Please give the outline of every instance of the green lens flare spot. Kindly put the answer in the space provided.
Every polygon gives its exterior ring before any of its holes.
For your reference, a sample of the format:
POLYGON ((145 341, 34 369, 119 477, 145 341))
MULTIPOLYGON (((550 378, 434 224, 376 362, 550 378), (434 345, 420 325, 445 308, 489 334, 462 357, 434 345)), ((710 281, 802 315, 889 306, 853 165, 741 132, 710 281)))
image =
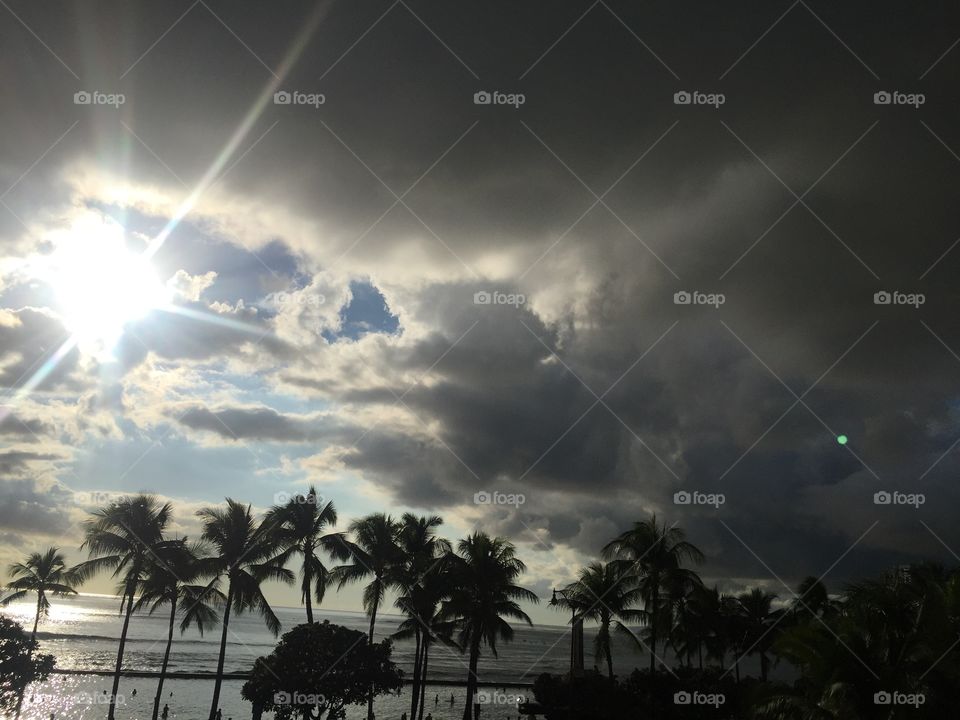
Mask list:
POLYGON ((836 440, 837 440, 838 444, 843 445, 847 444, 848 440, 847 436, 842 434, 837 436, 836 440))

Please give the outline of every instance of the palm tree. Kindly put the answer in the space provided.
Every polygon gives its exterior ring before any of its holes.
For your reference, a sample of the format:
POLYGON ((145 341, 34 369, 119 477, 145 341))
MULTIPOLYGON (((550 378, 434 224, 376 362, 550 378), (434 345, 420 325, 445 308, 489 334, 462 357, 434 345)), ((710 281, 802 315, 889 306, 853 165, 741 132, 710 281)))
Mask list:
POLYGON ((761 671, 761 681, 767 682, 769 666, 769 658, 767 654, 772 646, 774 638, 772 630, 778 622, 783 611, 772 609, 772 603, 778 596, 773 593, 765 592, 759 588, 754 588, 750 591, 740 594, 737 598, 744 631, 743 641, 747 647, 747 654, 757 653, 760 657, 761 671))
POLYGON ((275 540, 267 527, 256 521, 249 507, 226 497, 226 507, 207 507, 196 512, 203 525, 202 538, 214 547, 219 556, 201 562, 203 572, 215 577, 207 587, 214 589, 223 577, 227 579, 227 590, 223 608, 222 631, 214 691, 208 720, 214 720, 217 711, 223 676, 228 629, 231 610, 239 614, 253 610, 263 618, 268 629, 276 637, 280 632, 281 624, 262 592, 261 583, 271 579, 290 584, 294 582, 294 574, 283 567, 275 540))
POLYGON ((313 622, 312 596, 318 605, 322 602, 329 579, 329 572, 318 555, 318 550, 323 549, 330 553, 333 543, 339 544, 337 535, 323 535, 325 527, 336 525, 337 513, 332 501, 324 503, 312 485, 307 494, 294 496, 286 504, 273 506, 266 514, 263 524, 270 529, 282 553, 284 565, 289 557, 299 556, 302 560, 300 573, 301 583, 301 600, 305 605, 308 624, 313 622))
POLYGON ((452 638, 452 625, 441 616, 441 603, 447 592, 450 577, 449 568, 450 553, 444 556, 440 567, 423 580, 423 592, 418 601, 419 622, 423 624, 423 635, 421 648, 419 720, 423 720, 425 705, 425 695, 428 678, 429 660, 431 647, 438 642, 462 651, 461 647, 452 638))
POLYGON ((578 579, 558 593, 556 603, 560 607, 575 611, 581 619, 595 621, 599 626, 594 642, 596 660, 605 659, 609 678, 614 678, 612 661, 611 624, 623 633, 631 634, 624 621, 631 622, 640 619, 642 612, 629 609, 641 599, 639 588, 631 587, 618 572, 617 566, 613 563, 594 562, 579 571, 578 579))
MULTIPOLYGON (((37 594, 37 602, 33 627, 30 637, 31 654, 35 643, 38 625, 41 617, 49 617, 50 603, 47 594, 62 596, 73 594, 77 592, 71 585, 77 580, 67 568, 64 557, 58 548, 52 547, 42 553, 36 552, 32 553, 22 562, 10 564, 8 571, 13 579, 8 585, 8 589, 14 591, 1 601, 0 605, 5 606, 23 598, 33 591, 37 594)), ((24 695, 21 691, 18 698, 16 717, 20 717, 24 695)))
POLYGON ((458 543, 456 555, 451 558, 451 581, 447 599, 443 602, 440 615, 444 619, 453 622, 458 634, 458 644, 469 651, 469 669, 467 681, 467 694, 463 720, 473 720, 473 701, 477 685, 477 669, 482 644, 486 644, 496 658, 498 640, 509 642, 513 637, 513 630, 504 617, 532 624, 530 618, 520 607, 518 601, 536 603, 540 600, 534 593, 514 583, 526 569, 524 563, 516 557, 514 545, 501 537, 493 538, 483 532, 477 532, 458 543))
MULTIPOLYGON (((372 647, 374 640, 374 633, 377 614, 388 589, 399 587, 399 574, 404 557, 399 545, 400 526, 391 516, 381 513, 376 513, 352 522, 348 529, 353 541, 341 535, 336 536, 336 544, 330 548, 336 559, 343 561, 352 560, 352 564, 339 566, 332 571, 332 580, 338 581, 338 589, 349 583, 362 581, 368 577, 372 578, 363 591, 362 602, 364 609, 370 617, 368 641, 372 647)), ((368 720, 373 720, 373 695, 372 688, 368 698, 368 720)))
POLYGON ((756 716, 778 720, 800 717, 844 719, 854 717, 900 717, 901 712, 881 710, 873 703, 875 692, 892 688, 906 688, 923 696, 923 709, 904 711, 902 716, 945 717, 955 715, 955 689, 960 681, 960 655, 955 650, 960 624, 960 574, 933 563, 896 568, 877 579, 850 584, 833 604, 833 611, 819 620, 810 615, 780 633, 772 650, 796 667, 804 680, 793 688, 776 690, 760 708, 756 716))
POLYGON ((656 651, 661 628, 670 628, 665 615, 664 595, 666 590, 676 593, 684 589, 688 590, 702 583, 696 573, 683 567, 685 562, 702 563, 704 559, 702 552, 686 540, 684 531, 674 526, 667 527, 659 524, 654 514, 649 521, 640 521, 606 545, 603 549, 603 556, 614 561, 616 570, 628 584, 639 589, 649 630, 650 668, 652 673, 656 666, 656 651))
POLYGON ((837 608, 836 603, 830 598, 826 588, 820 579, 811 576, 804 579, 798 586, 796 593, 790 604, 790 610, 795 619, 801 619, 813 616, 822 618, 831 615, 837 608))
POLYGON ((92 513, 93 517, 85 522, 85 540, 81 547, 87 549, 91 559, 77 566, 74 571, 81 581, 102 570, 112 570, 112 576, 118 579, 118 591, 121 596, 120 612, 124 615, 119 644, 107 720, 113 720, 127 634, 136 591, 156 560, 171 545, 164 537, 164 531, 171 519, 172 511, 170 503, 161 503, 153 495, 139 494, 122 498, 92 513))
POLYGON ((690 591, 676 607, 674 615, 674 625, 672 636, 681 654, 687 658, 688 665, 692 666, 692 655, 697 654, 699 670, 704 668, 704 657, 703 650, 709 635, 716 627, 716 618, 719 608, 719 594, 715 588, 708 588, 701 585, 690 591))
POLYGON ((13 592, 1 601, 0 605, 5 606, 23 598, 33 591, 38 595, 33 629, 30 638, 32 644, 35 639, 40 618, 49 616, 50 605, 48 593, 55 596, 64 596, 78 593, 71 585, 77 580, 67 568, 64 557, 59 548, 51 547, 42 553, 36 552, 30 554, 23 562, 13 563, 7 569, 13 580, 6 586, 13 592))
MULTIPOLYGON (((205 553, 205 547, 197 543, 188 544, 185 538, 163 550, 157 562, 152 565, 140 585, 138 599, 134 606, 135 612, 148 607, 151 614, 166 604, 170 607, 168 633, 152 713, 152 720, 157 720, 165 677, 167 671, 177 613, 181 610, 183 615, 180 625, 181 634, 194 624, 201 635, 219 621, 219 617, 210 603, 211 591, 206 585, 189 584, 202 576, 200 559, 205 553)), ((222 603, 224 598, 218 591, 212 591, 217 594, 213 599, 222 603)))
MULTIPOLYGON (((780 687, 761 700, 754 709, 754 716, 768 720, 793 720, 797 718, 816 720, 845 720, 849 718, 871 717, 877 708, 872 705, 873 693, 882 686, 858 658, 871 641, 865 638, 856 644, 865 629, 837 617, 827 621, 833 628, 812 620, 792 625, 778 635, 773 649, 778 656, 786 660, 799 671, 803 680, 792 688, 780 687)), ((873 660, 867 652, 863 656, 873 660)), ((906 679, 898 675, 898 682, 906 679)))
POLYGON ((703 586, 698 586, 679 593, 673 593, 669 595, 669 604, 667 613, 671 622, 667 636, 667 640, 681 664, 689 667, 693 666, 693 656, 697 654, 699 666, 702 670, 702 636, 699 625, 700 621, 697 604, 697 592, 703 586))
POLYGON ((721 666, 725 661, 726 652, 731 651, 733 656, 736 682, 740 683, 740 664, 743 652, 747 647, 745 643, 746 633, 745 622, 737 596, 727 595, 720 595, 720 614, 718 625, 718 632, 715 641, 714 655, 720 660, 721 666))
POLYGON ((727 615, 734 611, 729 597, 721 594, 716 586, 710 587, 700 585, 692 590, 687 596, 681 617, 677 621, 683 623, 683 631, 686 642, 693 645, 683 649, 689 654, 696 652, 698 659, 698 666, 702 670, 704 666, 704 654, 709 659, 718 660, 722 666, 730 644, 730 629, 727 615))
POLYGON ((398 541, 406 560, 398 570, 398 584, 401 594, 396 601, 395 605, 407 615, 407 619, 401 623, 393 637, 415 638, 414 672, 411 684, 411 719, 416 720, 418 713, 422 716, 430 645, 439 638, 448 643, 445 626, 438 614, 441 600, 447 585, 448 554, 451 550, 450 542, 436 536, 435 531, 443 522, 439 516, 419 517, 407 512, 402 518, 398 541))

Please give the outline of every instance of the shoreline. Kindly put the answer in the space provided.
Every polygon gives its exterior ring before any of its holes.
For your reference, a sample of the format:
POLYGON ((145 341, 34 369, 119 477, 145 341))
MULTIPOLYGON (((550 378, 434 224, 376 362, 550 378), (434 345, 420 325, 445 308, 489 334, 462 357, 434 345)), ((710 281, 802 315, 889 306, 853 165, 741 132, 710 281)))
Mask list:
MULTIPOLYGON (((211 672, 192 672, 172 671, 165 674, 165 680, 216 680, 216 674, 211 672)), ((67 675, 113 677, 114 671, 109 670, 78 669, 53 669, 49 675, 67 675)), ((477 687, 513 687, 532 688, 533 682, 514 681, 506 682, 482 681, 477 681, 477 687)), ((141 670, 121 670, 120 677, 141 678, 159 678, 161 674, 157 671, 141 670)), ((427 685, 454 687, 466 687, 466 683, 462 681, 438 679, 428 680, 427 685)), ((251 673, 245 672, 224 672, 222 680, 245 680, 251 678, 251 673)))

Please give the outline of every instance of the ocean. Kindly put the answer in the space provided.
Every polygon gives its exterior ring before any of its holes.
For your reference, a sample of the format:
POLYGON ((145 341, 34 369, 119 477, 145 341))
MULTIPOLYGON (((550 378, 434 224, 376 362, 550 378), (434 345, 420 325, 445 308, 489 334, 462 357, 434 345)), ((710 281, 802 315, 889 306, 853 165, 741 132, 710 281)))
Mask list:
MULTIPOLYGON (((38 636, 42 651, 55 655, 58 669, 113 671, 121 622, 118 598, 83 594, 70 598, 54 598, 50 618, 40 624, 38 636)), ((567 626, 540 625, 528 627, 516 624, 514 642, 499 645, 496 659, 485 648, 477 674, 483 682, 497 683, 498 692, 490 691, 497 702, 484 706, 482 718, 517 718, 517 712, 510 700, 515 695, 533 696, 529 686, 541 672, 563 674, 569 667, 570 634, 567 626)), ((84 675, 54 675, 45 683, 32 687, 24 705, 23 720, 49 720, 52 712, 57 720, 89 720, 106 717, 102 691, 110 692, 112 677, 84 675)), ((468 659, 451 649, 437 645, 431 651, 429 679, 455 685, 435 685, 428 687, 426 710, 434 720, 460 719, 463 709, 468 659)), ((160 609, 155 615, 139 614, 131 619, 124 659, 124 670, 159 671, 166 639, 168 615, 160 609)), ((277 642, 255 615, 231 616, 225 672, 249 672, 256 657, 269 654, 277 642)), ((170 672, 215 672, 220 636, 219 627, 201 637, 193 628, 183 635, 175 631, 169 667, 170 672)), ((211 679, 168 679, 164 684, 163 702, 169 705, 169 717, 185 720, 206 720, 213 687, 211 679)), ((122 678, 119 692, 125 704, 117 710, 117 720, 149 720, 156 688, 156 678, 122 678)), ((225 719, 241 720, 251 717, 251 706, 240 697, 241 680, 226 680, 223 686, 220 705, 225 719)), ((649 658, 619 638, 614 647, 615 672, 628 674, 634 667, 645 667, 649 658)), ((378 720, 399 720, 403 712, 409 712, 409 697, 404 690, 400 696, 380 696, 375 707, 378 720)), ((365 632, 369 626, 365 614, 315 609, 315 620, 326 620, 365 632)), ((412 672, 414 643, 395 640, 393 658, 408 677, 412 672)), ((12 604, 3 612, 28 628, 32 627, 34 602, 12 604)), ((283 632, 305 621, 305 609, 277 607, 275 611, 283 624, 283 632)), ((402 618, 385 612, 377 616, 376 639, 386 638, 395 631, 402 618)), ((585 634, 587 668, 592 665, 592 634, 588 627, 585 634)), ((365 706, 347 709, 349 720, 365 718, 365 706)))

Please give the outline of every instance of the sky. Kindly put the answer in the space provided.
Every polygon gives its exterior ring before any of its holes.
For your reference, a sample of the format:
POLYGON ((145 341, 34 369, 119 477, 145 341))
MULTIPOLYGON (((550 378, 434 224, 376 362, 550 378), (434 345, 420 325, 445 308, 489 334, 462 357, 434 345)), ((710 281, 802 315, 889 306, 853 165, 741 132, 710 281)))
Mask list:
MULTIPOLYGON (((512 539, 529 568, 523 582, 546 599, 614 536, 649 515, 682 528, 707 556, 702 575, 728 592, 759 585, 785 597, 803 576, 822 576, 829 588, 922 557, 957 563, 960 535, 952 510, 960 499, 960 320, 957 315, 960 13, 955 3, 830 2, 447 2, 415 0, 270 4, 208 0, 42 4, 4 0, 0 21, 0 563, 53 544, 78 561, 87 511, 122 493, 149 491, 175 504, 175 532, 197 536, 196 509, 234 496, 261 510, 312 484, 339 509, 338 529, 370 511, 439 513, 454 540, 478 529, 512 539)), ((327 598, 331 608, 358 609, 357 590, 327 598)), ((294 606, 297 591, 271 585, 270 599, 294 606)), ((541 605, 534 618, 557 623, 559 616, 541 605)), ((86 589, 109 591, 106 577, 86 589)))

